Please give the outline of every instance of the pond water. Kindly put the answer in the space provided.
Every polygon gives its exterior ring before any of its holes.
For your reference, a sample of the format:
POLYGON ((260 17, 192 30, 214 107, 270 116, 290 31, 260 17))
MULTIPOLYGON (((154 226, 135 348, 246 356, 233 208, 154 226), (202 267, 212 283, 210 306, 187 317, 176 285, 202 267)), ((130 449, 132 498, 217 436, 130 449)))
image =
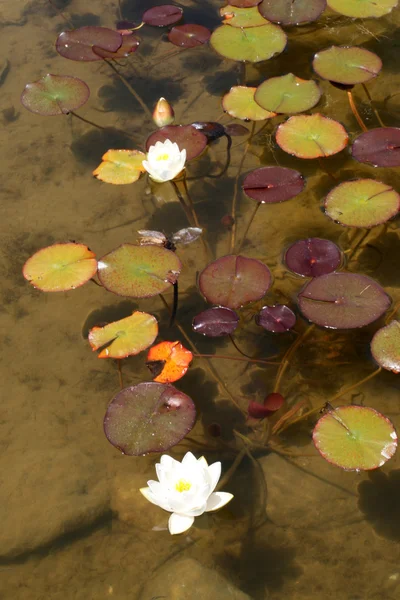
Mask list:
MULTIPOLYGON (((168 515, 142 498, 138 491, 154 474, 155 457, 125 457, 105 439, 102 423, 107 404, 120 388, 115 361, 98 360, 85 339, 92 325, 128 316, 135 307, 155 315, 160 320, 160 338, 185 341, 179 328, 168 329, 168 314, 160 299, 135 300, 115 296, 90 283, 72 292, 45 294, 34 289, 22 277, 22 265, 35 251, 54 242, 79 241, 101 256, 125 242, 136 242, 138 229, 162 230, 169 234, 187 225, 187 218, 169 185, 151 187, 144 176, 134 185, 114 186, 99 182, 90 175, 109 148, 141 148, 154 126, 124 85, 106 64, 67 61, 56 53, 54 44, 57 34, 71 24, 114 27, 120 15, 139 23, 144 9, 163 2, 131 1, 89 3, 85 0, 53 0, 66 19, 45 0, 16 0, 0 4, 1 220, 1 357, 3 400, 0 421, 1 468, 0 599, 29 600, 235 598, 313 600, 391 600, 400 597, 400 472, 397 455, 378 471, 369 473, 345 472, 321 459, 310 439, 315 417, 288 428, 275 442, 275 451, 246 456, 224 489, 236 496, 219 514, 201 516, 186 534, 171 537, 166 529, 168 515), (108 129, 101 130, 67 116, 47 118, 27 112, 19 102, 23 87, 48 73, 79 76, 89 85, 92 96, 78 114, 108 129)), ((346 250, 354 234, 326 217, 320 202, 334 185, 332 175, 340 180, 369 176, 399 188, 399 169, 378 169, 353 161, 346 150, 320 163, 293 158, 277 147, 273 134, 278 121, 257 124, 251 148, 246 145, 246 135, 234 137, 230 168, 221 178, 206 177, 222 168, 226 157, 226 139, 214 143, 203 157, 188 166, 190 192, 209 246, 208 259, 200 242, 177 249, 183 263, 178 322, 201 353, 239 355, 227 338, 204 338, 191 332, 191 319, 207 305, 196 289, 196 277, 210 259, 229 254, 231 234, 220 219, 230 214, 239 165, 243 174, 265 164, 297 169, 307 178, 307 189, 289 202, 261 206, 240 251, 246 256, 263 260, 273 272, 273 285, 263 304, 288 303, 298 314, 296 332, 301 335, 308 326, 295 307, 302 279, 286 271, 282 253, 294 241, 312 236, 330 239, 346 250)), ((400 10, 378 19, 354 20, 327 11, 317 24, 288 31, 289 43, 283 54, 267 62, 243 66, 219 56, 207 45, 182 51, 168 43, 164 30, 148 27, 139 31, 141 47, 119 67, 150 108, 163 95, 173 104, 177 124, 204 121, 235 122, 222 111, 221 98, 235 84, 257 85, 266 78, 291 71, 305 79, 313 77, 311 59, 316 51, 334 44, 361 45, 381 56, 384 71, 367 86, 385 126, 398 126, 400 114, 398 58, 400 10)), ((368 350, 372 336, 384 319, 366 327, 346 332, 315 328, 293 356, 280 385, 289 409, 318 407, 341 390, 368 376, 376 368, 368 350)), ((233 429, 244 428, 231 397, 245 408, 249 399, 261 401, 273 388, 278 366, 197 358, 186 376, 175 385, 193 398, 199 415, 191 437, 201 442, 209 424, 220 422, 224 447, 207 437, 214 450, 206 454, 210 462, 221 459, 224 473, 232 463, 233 429)), ((346 268, 375 278, 396 302, 400 299, 398 261, 400 245, 396 221, 375 228, 346 268)), ((398 376, 386 370, 342 397, 343 403, 365 404, 379 410, 400 428, 398 376)), ((242 351, 257 357, 282 356, 296 338, 295 333, 267 334, 249 320, 234 338, 242 351)), ((322 81, 323 96, 316 110, 343 123, 352 139, 361 132, 344 92, 322 81)), ((215 29, 220 23, 218 0, 181 0, 186 20, 215 29)), ((125 386, 151 379, 142 354, 125 360, 122 369, 125 386)), ((237 239, 241 241, 255 205, 238 190, 237 239)), ((379 125, 361 86, 355 87, 354 98, 367 128, 379 125)), ((190 448, 199 457, 202 450, 188 440, 169 452, 178 459, 190 448)))

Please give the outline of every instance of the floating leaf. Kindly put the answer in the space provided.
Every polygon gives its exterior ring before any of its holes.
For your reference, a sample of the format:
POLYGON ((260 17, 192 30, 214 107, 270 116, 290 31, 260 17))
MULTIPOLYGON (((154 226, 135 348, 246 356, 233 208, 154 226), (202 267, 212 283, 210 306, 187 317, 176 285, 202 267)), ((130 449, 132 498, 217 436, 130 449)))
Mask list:
POLYGON ((400 166, 400 128, 389 127, 373 129, 360 135, 354 140, 351 151, 353 158, 362 163, 370 163, 374 166, 379 167, 395 167, 400 166))
POLYGON ((121 47, 123 40, 123 36, 118 32, 109 28, 94 26, 86 26, 70 31, 65 31, 60 34, 56 41, 56 50, 62 56, 68 59, 76 61, 93 61, 102 60, 101 56, 93 50, 93 46, 111 52, 115 52, 121 47))
POLYGON ((246 304, 260 299, 266 294, 271 284, 271 275, 267 266, 255 259, 234 255, 228 255, 220 258, 209 264, 201 273, 199 277, 199 285, 201 292, 208 301, 213 304, 230 308, 236 309, 246 304))
POLYGON ((260 62, 269 59, 283 51, 287 42, 287 36, 279 26, 272 24, 268 24, 260 27, 244 28, 236 28, 229 25, 223 25, 215 30, 211 36, 210 42, 215 51, 224 57, 237 61, 260 62))
POLYGON ((282 333, 288 331, 293 328, 296 322, 296 317, 292 310, 287 306, 277 304, 279 305, 267 306, 263 307, 256 316, 256 324, 268 331, 274 333, 282 333))
POLYGON ((332 155, 337 153, 344 149, 348 142, 348 136, 346 131, 340 123, 332 119, 325 117, 318 113, 311 115, 298 115, 291 117, 285 122, 279 126, 276 135, 276 140, 279 146, 286 152, 300 158, 309 159, 332 155))
POLYGON ((192 324, 193 330, 197 333, 210 337, 219 337, 231 335, 236 329, 239 323, 239 318, 236 312, 228 308, 222 307, 214 307, 203 311, 194 317, 192 324))
POLYGON ((103 59, 107 58, 110 59, 117 59, 124 58, 135 52, 139 48, 140 40, 132 32, 122 34, 122 43, 120 47, 114 52, 108 50, 97 46, 92 47, 94 53, 103 59))
POLYGON ((376 332, 371 343, 371 351, 374 358, 381 367, 395 373, 400 373, 400 321, 394 320, 387 325, 376 332))
POLYGON ((34 113, 44 116, 53 116, 66 114, 82 106, 89 99, 90 91, 86 83, 79 79, 71 76, 62 76, 47 74, 36 82, 27 84, 24 89, 21 96, 21 102, 25 108, 34 113))
POLYGON ((292 114, 306 111, 315 106, 319 101, 322 93, 317 83, 312 80, 304 80, 297 77, 294 74, 290 73, 282 76, 269 78, 259 85, 254 96, 255 101, 263 108, 278 113, 292 114))
POLYGON ((93 175, 103 182, 110 183, 116 185, 130 184, 138 180, 140 176, 145 170, 142 165, 142 161, 146 158, 145 154, 136 150, 123 150, 108 150, 102 157, 102 163, 93 171, 93 175))
POLYGON ((313 62, 314 71, 322 78, 330 81, 348 85, 354 85, 360 83, 366 82, 377 76, 382 68, 382 61, 377 55, 363 48, 357 47, 339 46, 333 46, 315 54, 313 62))
POLYGON ((67 291, 81 286, 91 279, 95 275, 97 268, 97 262, 95 258, 95 254, 84 245, 71 242, 63 244, 61 243, 46 247, 38 251, 25 262, 23 269, 23 276, 36 288, 46 292, 52 292, 67 291))
POLYGON ((213 141, 221 137, 226 134, 224 126, 219 123, 215 122, 203 122, 199 121, 191 124, 191 126, 200 131, 207 137, 208 141, 213 141))
POLYGON ((156 6, 149 9, 142 15, 142 20, 145 24, 158 27, 162 27, 171 25, 177 22, 182 18, 183 14, 183 9, 179 7, 174 5, 167 5, 156 6))
POLYGON ((151 346, 158 335, 158 325, 155 317, 147 313, 138 311, 134 311, 131 316, 108 324, 103 327, 95 327, 90 330, 88 338, 90 344, 93 350, 97 350, 103 348, 98 356, 100 358, 111 358, 120 359, 128 356, 137 354, 151 346))
POLYGON ((391 12, 393 8, 397 6, 399 0, 328 0, 327 5, 333 10, 343 15, 351 17, 360 18, 380 17, 391 12))
POLYGON ((231 116, 238 119, 256 121, 265 120, 276 116, 276 113, 265 110, 255 102, 254 95, 257 88, 242 86, 233 86, 227 94, 223 97, 222 102, 223 109, 231 116))
POLYGON ((181 441, 192 430, 196 416, 196 412, 194 404, 191 398, 171 385, 152 382, 146 382, 123 389, 112 400, 108 407, 104 420, 104 431, 109 442, 124 454, 129 455, 139 456, 152 452, 164 452, 181 441))
POLYGON ((309 23, 317 20, 326 8, 326 0, 263 0, 258 8, 261 14, 270 21, 287 25, 300 25, 304 23, 309 23))
POLYGON ((284 261, 287 267, 292 271, 304 277, 316 277, 333 272, 339 267, 342 261, 342 253, 336 244, 329 240, 317 238, 307 238, 309 239, 300 240, 291 245, 285 253, 284 261))
POLYGON ((98 276, 102 285, 109 291, 118 295, 140 298, 151 297, 164 292, 172 284, 176 282, 182 267, 180 260, 175 253, 162 247, 154 245, 143 246, 126 243, 102 257, 98 264, 98 276))
POLYGON ((257 6, 245 8, 233 6, 232 4, 228 4, 220 9, 220 14, 230 26, 237 27, 252 27, 265 25, 269 22, 261 16, 257 6))
POLYGON ((161 383, 172 383, 182 378, 186 373, 193 358, 193 354, 178 341, 173 342, 165 341, 154 346, 149 350, 146 363, 152 373, 155 381, 161 383))
POLYGON ((155 145, 157 141, 165 142, 168 139, 178 144, 180 150, 186 149, 187 154, 186 158, 188 161, 193 159, 200 155, 203 152, 207 145, 207 137, 200 131, 190 125, 171 125, 160 128, 149 136, 146 142, 146 150, 148 151, 151 145, 155 145))
POLYGON ((240 124, 233 123, 225 126, 225 132, 229 135, 233 137, 235 136, 239 136, 248 135, 250 130, 246 127, 240 124))
POLYGON ((303 288, 298 297, 299 307, 305 317, 315 324, 328 328, 339 329, 350 329, 362 327, 371 323, 379 318, 390 306, 390 298, 379 284, 372 279, 363 275, 343 272, 341 273, 332 273, 313 279, 303 288))
POLYGON ((360 179, 358 180, 344 182, 334 188, 328 195, 325 201, 325 213, 332 219, 342 225, 353 227, 369 228, 385 222, 396 215, 400 209, 400 196, 392 187, 384 183, 370 179, 360 179))
POLYGON ((258 403, 253 401, 249 402, 248 408, 248 412, 249 416, 253 418, 260 419, 267 417, 273 414, 282 407, 285 401, 283 396, 280 393, 274 392, 267 395, 265 399, 263 404, 258 403))
POLYGON ((260 203, 277 203, 286 201, 294 197, 303 191, 305 185, 305 181, 302 175, 297 171, 289 168, 281 167, 262 167, 249 173, 245 178, 242 185, 242 189, 248 197, 260 203))
POLYGON ((178 26, 172 28, 168 35, 168 38, 171 43, 177 46, 185 48, 190 48, 203 45, 210 39, 211 33, 206 27, 194 24, 186 24, 178 26))
POLYGON ((313 441, 320 454, 329 462, 345 470, 371 470, 382 466, 396 453, 397 443, 397 434, 391 421, 383 415, 372 408, 362 406, 348 405, 329 410, 317 423, 313 432, 313 441))

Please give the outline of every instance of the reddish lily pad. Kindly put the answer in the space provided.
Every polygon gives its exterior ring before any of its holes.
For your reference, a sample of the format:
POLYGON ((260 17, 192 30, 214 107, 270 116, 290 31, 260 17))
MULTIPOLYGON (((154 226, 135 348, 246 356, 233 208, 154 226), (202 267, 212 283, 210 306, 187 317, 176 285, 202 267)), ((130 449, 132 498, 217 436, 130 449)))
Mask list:
POLYGON ((327 5, 333 10, 341 14, 349 17, 362 18, 380 17, 391 12, 393 8, 397 6, 399 0, 378 0, 380 1, 372 0, 328 0, 327 5))
POLYGON ((232 123, 225 126, 225 132, 229 135, 233 137, 236 136, 241 136, 248 135, 249 133, 249 129, 241 124, 232 123))
POLYGON ((297 274, 306 277, 316 277, 333 272, 339 267, 342 261, 342 253, 336 244, 329 240, 317 238, 307 238, 309 239, 300 240, 291 245, 285 253, 284 262, 289 269, 297 274))
POLYGON ((304 80, 297 77, 294 74, 291 73, 281 76, 268 79, 259 85, 254 97, 255 101, 263 108, 277 113, 292 114, 303 112, 308 110, 313 107, 319 102, 322 92, 317 83, 312 80, 304 80))
POLYGON ((360 47, 355 46, 351 47, 345 46, 333 46, 315 54, 313 62, 313 66, 314 70, 320 77, 329 81, 347 85, 353 85, 366 82, 378 75, 382 68, 382 61, 377 55, 370 51, 360 47))
POLYGON ((209 264, 201 273, 199 277, 199 285, 201 292, 208 302, 233 309, 237 309, 246 304, 260 299, 266 294, 271 284, 271 274, 267 266, 255 259, 234 255, 229 255, 220 258, 209 264))
POLYGON ((54 292, 67 291, 81 286, 91 279, 95 275, 97 268, 97 262, 95 258, 95 254, 84 245, 71 242, 63 244, 56 244, 41 249, 28 259, 24 265, 23 270, 23 276, 36 288, 46 292, 54 292))
POLYGON ((211 33, 206 27, 194 24, 187 24, 178 26, 172 28, 168 35, 168 38, 171 43, 182 48, 191 48, 205 44, 210 39, 211 33))
POLYGON ((313 432, 313 441, 316 448, 327 461, 347 471, 373 470, 382 466, 395 454, 397 447, 397 434, 391 421, 373 408, 353 405, 347 405, 329 410, 317 423, 313 432))
POLYGON ((261 106, 255 102, 254 97, 257 88, 242 86, 233 86, 227 94, 222 98, 222 104, 224 111, 234 118, 251 121, 256 121, 265 120, 276 116, 276 113, 270 112, 261 108, 261 106))
POLYGON ((285 305, 276 305, 272 306, 264 306, 256 316, 256 324, 268 331, 274 333, 282 333, 288 331, 293 328, 296 322, 296 317, 293 311, 285 305))
POLYGON ((176 282, 180 273, 182 266, 181 262, 175 253, 160 246, 151 245, 143 246, 126 243, 102 257, 98 263, 98 276, 102 285, 109 291, 115 294, 123 296, 141 298, 151 297, 164 292, 172 284, 176 282))
POLYGON ((299 25, 316 21, 324 11, 327 5, 326 0, 263 0, 258 8, 261 14, 270 21, 288 26, 293 25, 299 25))
POLYGON ((219 123, 215 122, 208 122, 198 121, 191 124, 195 129, 202 132, 207 138, 209 142, 218 139, 223 136, 226 132, 224 126, 219 123))
POLYGON ((388 127, 373 129, 360 135, 354 140, 351 151, 353 158, 362 163, 369 163, 377 167, 395 167, 400 166, 400 128, 388 127))
POLYGON ((164 5, 153 7, 147 10, 142 16, 142 20, 145 24, 158 27, 163 27, 171 25, 176 23, 182 18, 183 14, 183 9, 179 7, 174 5, 169 5, 164 5))
POLYGON ((140 176, 145 170, 142 164, 147 155, 139 151, 122 149, 123 150, 108 150, 102 157, 102 163, 91 173, 98 179, 104 182, 119 185, 129 184, 138 180, 140 176))
POLYGON ((165 142, 166 138, 178 144, 180 150, 186 149, 186 160, 192 160, 201 154, 207 146, 208 141, 206 136, 200 131, 190 125, 171 125, 160 128, 154 132, 147 138, 146 145, 147 152, 151 146, 155 145, 157 141, 165 142))
POLYGON ((215 30, 212 35, 210 42, 215 51, 224 57, 237 61, 246 61, 254 63, 261 62, 281 53, 284 49, 287 42, 287 38, 284 32, 279 26, 272 24, 267 24, 263 26, 247 28, 236 28, 229 25, 223 25, 215 30))
POLYGON ((93 46, 111 52, 115 52, 121 47, 123 40, 123 36, 118 32, 109 28, 94 26, 86 26, 70 31, 65 31, 60 34, 56 41, 56 50, 62 56, 68 59, 76 61, 93 61, 102 60, 101 56, 93 50, 93 46))
POLYGON ((186 373, 193 358, 193 354, 178 341, 171 342, 165 341, 154 346, 149 350, 146 363, 153 375, 154 381, 162 383, 172 383, 182 378, 186 373))
POLYGON ((103 59, 107 58, 110 59, 117 59, 124 58, 135 52, 139 48, 140 40, 132 33, 123 33, 122 36, 122 43, 120 47, 114 52, 108 50, 98 46, 92 46, 93 52, 103 59))
POLYGON ((304 159, 310 159, 333 155, 339 152, 345 148, 348 142, 348 134, 342 125, 338 122, 332 119, 326 117, 318 113, 311 115, 298 115, 291 117, 285 122, 279 126, 276 135, 276 140, 278 144, 285 152, 304 159))
POLYGON ((293 169, 282 167, 262 167, 249 173, 245 178, 242 185, 242 189, 248 197, 260 203, 279 203, 289 200, 293 198, 303 191, 305 185, 305 181, 302 175, 297 171, 293 169))
POLYGON ((313 279, 303 288, 298 297, 299 306, 304 316, 312 322, 323 327, 335 329, 350 329, 362 327, 371 323, 379 318, 389 308, 391 301, 389 297, 381 286, 371 278, 358 274, 340 272, 342 273, 330 273, 313 279))
POLYGON ((371 351, 374 358, 381 367, 395 373, 400 373, 400 321, 394 320, 387 325, 376 332, 371 343, 371 351))
POLYGON ((192 325, 194 332, 210 337, 221 337, 231 335, 236 329, 239 323, 239 318, 236 312, 228 308, 222 307, 214 307, 199 313, 193 320, 192 325))
POLYGON ((359 180, 343 182, 334 188, 328 195, 325 201, 325 212, 332 220, 345 226, 354 227, 370 228, 385 222, 395 216, 400 209, 400 195, 390 186, 384 183, 370 179, 359 179, 359 180))
POLYGON ((220 15, 225 18, 224 23, 228 23, 230 26, 237 27, 252 27, 261 26, 267 24, 268 22, 260 13, 257 7, 237 7, 231 4, 228 4, 220 9, 220 15))
POLYGON ((251 418, 261 419, 269 416, 273 414, 280 409, 283 405, 285 401, 283 396, 280 393, 274 392, 267 395, 265 399, 263 404, 253 401, 249 402, 248 409, 248 413, 251 418))
POLYGON ((89 99, 90 91, 86 83, 79 79, 71 76, 62 76, 47 74, 36 82, 27 84, 21 96, 21 102, 25 108, 34 113, 44 116, 54 116, 66 114, 82 106, 89 99))
POLYGON ((112 400, 108 407, 104 420, 104 430, 108 441, 126 455, 140 456, 153 452, 164 452, 180 442, 192 430, 196 416, 196 412, 194 404, 191 398, 171 385, 153 382, 146 382, 123 389, 112 400))

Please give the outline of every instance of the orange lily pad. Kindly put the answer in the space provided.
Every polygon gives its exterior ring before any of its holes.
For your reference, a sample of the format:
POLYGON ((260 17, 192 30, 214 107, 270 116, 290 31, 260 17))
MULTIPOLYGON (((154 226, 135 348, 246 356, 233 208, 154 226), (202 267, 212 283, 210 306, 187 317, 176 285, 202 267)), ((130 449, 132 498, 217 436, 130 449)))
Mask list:
POLYGON ((153 346, 149 351, 147 357, 147 365, 152 373, 154 381, 161 383, 171 383, 178 380, 184 376, 193 358, 193 354, 178 341, 173 342, 165 341, 153 346))
POLYGON ((253 87, 239 86, 233 86, 227 94, 223 97, 222 102, 223 109, 231 116, 243 120, 259 121, 275 117, 276 113, 266 110, 256 103, 254 98, 257 88, 253 87))
POLYGON ((108 150, 102 157, 102 163, 93 171, 93 175, 103 182, 110 183, 116 185, 123 185, 136 182, 145 170, 142 163, 146 156, 144 153, 137 150, 131 150, 121 149, 119 150, 108 150))

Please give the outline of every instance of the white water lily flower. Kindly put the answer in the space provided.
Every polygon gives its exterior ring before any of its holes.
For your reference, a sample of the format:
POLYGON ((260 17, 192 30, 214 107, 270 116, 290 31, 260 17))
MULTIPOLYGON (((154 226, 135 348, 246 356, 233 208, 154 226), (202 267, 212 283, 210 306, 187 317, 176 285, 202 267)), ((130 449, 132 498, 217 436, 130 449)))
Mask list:
POLYGON ((143 160, 142 164, 144 168, 149 174, 152 179, 157 182, 165 182, 174 179, 184 168, 186 160, 186 150, 180 150, 177 144, 166 138, 165 142, 157 141, 155 145, 150 147, 147 156, 147 160, 143 160))
POLYGON ((209 466, 204 456, 198 459, 189 451, 180 462, 167 455, 162 455, 160 461, 156 466, 156 470, 159 481, 148 480, 148 487, 139 489, 146 499, 165 510, 172 513, 169 519, 168 527, 171 534, 179 534, 184 532, 192 526, 195 517, 204 513, 217 510, 225 505, 233 498, 232 494, 224 492, 213 492, 221 476, 221 462, 216 462, 209 466))

